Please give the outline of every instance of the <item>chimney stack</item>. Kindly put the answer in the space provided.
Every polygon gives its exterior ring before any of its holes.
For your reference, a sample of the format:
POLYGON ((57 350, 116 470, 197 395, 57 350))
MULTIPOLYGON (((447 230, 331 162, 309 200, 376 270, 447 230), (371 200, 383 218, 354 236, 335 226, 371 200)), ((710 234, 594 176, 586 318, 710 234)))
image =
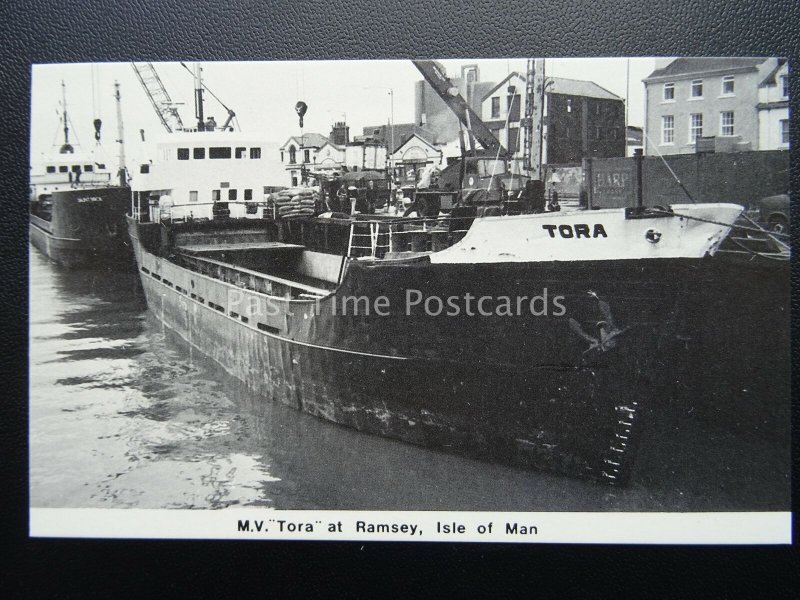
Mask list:
POLYGON ((330 136, 332 143, 336 145, 343 146, 349 144, 350 139, 349 136, 349 128, 344 121, 334 123, 330 136))

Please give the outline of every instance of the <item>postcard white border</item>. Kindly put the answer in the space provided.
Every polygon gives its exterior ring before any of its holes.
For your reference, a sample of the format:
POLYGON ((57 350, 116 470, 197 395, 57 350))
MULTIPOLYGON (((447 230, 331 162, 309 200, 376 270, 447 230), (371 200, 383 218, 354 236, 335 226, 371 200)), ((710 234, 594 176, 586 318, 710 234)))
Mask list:
POLYGON ((29 536, 63 538, 280 540, 445 542, 670 544, 685 545, 707 544, 756 545, 780 545, 792 543, 792 512, 608 513, 565 512, 512 512, 332 511, 276 510, 238 507, 224 510, 114 509, 80 508, 30 508, 29 536))

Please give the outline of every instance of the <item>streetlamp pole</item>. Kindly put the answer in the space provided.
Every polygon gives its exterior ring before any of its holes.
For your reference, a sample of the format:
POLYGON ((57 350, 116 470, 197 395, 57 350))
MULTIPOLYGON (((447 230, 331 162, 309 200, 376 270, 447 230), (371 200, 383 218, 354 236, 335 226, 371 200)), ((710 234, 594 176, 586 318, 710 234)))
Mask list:
POLYGON ((394 150, 395 146, 395 139, 394 134, 395 130, 394 125, 394 91, 392 87, 386 86, 369 86, 363 89, 381 89, 388 90, 390 97, 390 142, 391 146, 387 152, 387 161, 392 169, 392 176, 393 174, 394 166, 390 159, 391 154, 394 150))

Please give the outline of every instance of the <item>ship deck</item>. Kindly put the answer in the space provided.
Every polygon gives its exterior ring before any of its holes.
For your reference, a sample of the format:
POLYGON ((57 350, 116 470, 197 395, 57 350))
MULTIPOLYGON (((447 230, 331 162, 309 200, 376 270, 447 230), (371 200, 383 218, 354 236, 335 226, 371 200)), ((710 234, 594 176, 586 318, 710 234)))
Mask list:
POLYGON ((256 242, 216 243, 204 244, 180 244, 175 248, 179 251, 192 254, 201 254, 225 252, 248 251, 266 251, 285 250, 300 251, 306 248, 301 245, 270 241, 258 241, 256 242))

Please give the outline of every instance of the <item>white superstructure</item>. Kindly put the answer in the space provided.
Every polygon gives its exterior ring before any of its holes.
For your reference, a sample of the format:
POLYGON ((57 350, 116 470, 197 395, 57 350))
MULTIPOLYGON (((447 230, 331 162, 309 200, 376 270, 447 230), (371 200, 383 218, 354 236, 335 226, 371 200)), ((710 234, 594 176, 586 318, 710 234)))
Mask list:
POLYGON ((172 219, 213 219, 215 209, 228 209, 231 217, 259 216, 265 194, 281 186, 285 174, 276 143, 267 142, 264 137, 229 131, 207 131, 201 132, 182 131, 172 133, 154 143, 149 159, 140 163, 131 180, 134 216, 145 210, 150 211, 150 220, 157 221, 168 216, 172 219))

